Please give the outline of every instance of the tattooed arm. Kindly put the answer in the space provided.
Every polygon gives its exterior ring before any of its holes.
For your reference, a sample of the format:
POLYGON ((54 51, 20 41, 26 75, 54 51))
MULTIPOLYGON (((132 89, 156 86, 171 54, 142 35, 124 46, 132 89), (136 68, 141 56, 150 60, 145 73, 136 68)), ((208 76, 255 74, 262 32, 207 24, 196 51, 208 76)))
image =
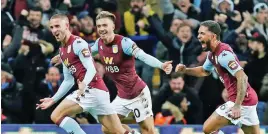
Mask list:
POLYGON ((232 52, 228 51, 224 51, 218 56, 218 60, 221 66, 228 70, 229 73, 235 77, 236 77, 237 81, 237 95, 235 103, 236 105, 240 106, 242 103, 246 94, 247 86, 247 77, 243 70, 243 69, 239 64, 237 60, 236 62, 235 56, 232 52))
POLYGON ((243 70, 238 70, 240 71, 236 72, 235 76, 237 80, 237 94, 235 104, 237 105, 241 105, 243 101, 246 94, 247 86, 248 77, 247 76, 244 72, 243 70))

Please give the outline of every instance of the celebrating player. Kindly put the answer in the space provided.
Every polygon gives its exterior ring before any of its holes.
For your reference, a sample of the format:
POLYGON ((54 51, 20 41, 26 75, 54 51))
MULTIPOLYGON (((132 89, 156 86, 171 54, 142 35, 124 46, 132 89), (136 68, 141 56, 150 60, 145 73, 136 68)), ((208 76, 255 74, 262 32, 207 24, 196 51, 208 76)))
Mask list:
POLYGON ((203 51, 209 51, 205 62, 203 66, 192 68, 186 68, 186 66, 182 64, 176 65, 176 72, 185 73, 185 74, 200 77, 208 76, 213 69, 213 67, 218 74, 220 79, 224 85, 228 92, 228 97, 229 101, 217 108, 215 112, 206 120, 203 127, 203 131, 207 134, 212 134, 217 132, 221 128, 229 124, 230 122, 236 125, 243 125, 241 127, 245 134, 259 134, 259 122, 257 114, 256 107, 258 100, 256 93, 252 87, 248 83, 247 75, 244 73, 243 68, 239 65, 239 61, 233 51, 231 47, 227 44, 220 42, 220 36, 221 30, 219 25, 217 22, 209 20, 201 23, 198 32, 198 38, 202 45, 203 51))
MULTIPOLYGON (((100 37, 91 48, 93 52, 98 52, 101 61, 104 65, 106 70, 106 75, 110 77, 115 83, 118 90, 118 95, 112 103, 113 106, 121 119, 127 116, 132 110, 134 114, 136 119, 139 124, 141 129, 142 134, 154 134, 154 125, 152 109, 151 97, 149 89, 136 73, 135 68, 135 58, 140 60, 153 67, 159 68, 163 70, 168 74, 171 72, 172 68, 171 61, 163 63, 151 56, 147 54, 142 50, 130 39, 114 33, 115 25, 115 16, 109 12, 103 11, 98 14, 96 18, 96 24, 98 33, 100 37)), ((103 129, 105 133, 108 133, 105 127, 103 129)))
POLYGON ((37 104, 37 108, 45 109, 51 106, 61 98, 71 89, 74 84, 74 80, 77 80, 79 89, 74 92, 66 97, 57 107, 53 112, 51 116, 52 121, 58 125, 69 133, 76 134, 86 134, 81 128, 76 121, 69 117, 69 116, 86 111, 90 112, 92 116, 108 129, 111 133, 116 134, 126 134, 130 133, 123 128, 121 123, 115 111, 112 107, 110 101, 109 94, 108 90, 103 81, 101 77, 97 75, 93 59, 87 42, 82 39, 71 34, 69 30, 69 23, 68 19, 65 15, 57 14, 52 16, 50 20, 50 29, 56 40, 61 42, 63 44, 60 48, 60 57, 62 61, 63 66, 64 80, 60 86, 58 92, 51 98, 46 98, 39 100, 43 103, 37 104))
MULTIPOLYGON (((107 11, 101 11, 96 18, 96 24, 98 33, 100 36, 91 48, 93 52, 98 52, 101 61, 104 65, 106 70, 106 75, 110 77, 115 83, 118 90, 118 94, 112 104, 116 111, 120 119, 127 117, 132 110, 138 123, 139 123, 142 134, 154 134, 154 125, 152 107, 151 97, 150 92, 148 88, 144 82, 136 73, 135 68, 135 58, 140 60, 153 67, 159 68, 163 70, 168 74, 172 71, 171 60, 164 63, 161 62, 157 59, 147 54, 142 50, 130 39, 114 33, 115 25, 115 16, 107 11)), ((108 129, 104 125, 103 129, 104 133, 110 133, 108 129)), ((52 60, 53 63, 57 63, 58 61, 56 56, 52 60)), ((126 128, 128 126, 123 126, 126 128)))

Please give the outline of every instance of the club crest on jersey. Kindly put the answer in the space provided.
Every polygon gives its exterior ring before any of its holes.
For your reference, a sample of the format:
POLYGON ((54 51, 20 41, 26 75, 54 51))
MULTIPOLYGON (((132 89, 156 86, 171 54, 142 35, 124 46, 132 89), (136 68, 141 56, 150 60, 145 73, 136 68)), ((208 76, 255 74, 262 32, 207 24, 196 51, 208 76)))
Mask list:
POLYGON ((71 51, 71 45, 69 45, 67 49, 67 53, 70 53, 71 51))
POLYGON ((118 51, 118 45, 112 45, 112 49, 113 53, 117 53, 118 51))
POLYGON ((228 66, 231 70, 234 70, 238 68, 238 64, 234 61, 229 61, 228 66))
POLYGON ((90 57, 90 53, 89 49, 85 48, 82 50, 82 53, 85 58, 86 57, 90 57))

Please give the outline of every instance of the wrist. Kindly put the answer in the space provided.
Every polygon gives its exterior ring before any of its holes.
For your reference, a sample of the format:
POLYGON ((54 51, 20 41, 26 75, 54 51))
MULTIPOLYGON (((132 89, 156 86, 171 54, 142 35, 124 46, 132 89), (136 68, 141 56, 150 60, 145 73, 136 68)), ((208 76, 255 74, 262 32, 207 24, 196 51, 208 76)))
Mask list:
POLYGON ((237 107, 241 107, 241 104, 235 103, 235 105, 233 106, 237 107))

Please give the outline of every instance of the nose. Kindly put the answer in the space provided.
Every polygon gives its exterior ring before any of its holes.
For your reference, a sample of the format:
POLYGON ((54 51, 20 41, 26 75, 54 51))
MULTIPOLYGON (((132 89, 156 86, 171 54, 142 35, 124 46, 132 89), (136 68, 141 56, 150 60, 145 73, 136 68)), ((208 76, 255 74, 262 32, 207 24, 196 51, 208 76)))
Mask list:
POLYGON ((199 41, 201 38, 201 36, 199 34, 198 37, 199 41))

